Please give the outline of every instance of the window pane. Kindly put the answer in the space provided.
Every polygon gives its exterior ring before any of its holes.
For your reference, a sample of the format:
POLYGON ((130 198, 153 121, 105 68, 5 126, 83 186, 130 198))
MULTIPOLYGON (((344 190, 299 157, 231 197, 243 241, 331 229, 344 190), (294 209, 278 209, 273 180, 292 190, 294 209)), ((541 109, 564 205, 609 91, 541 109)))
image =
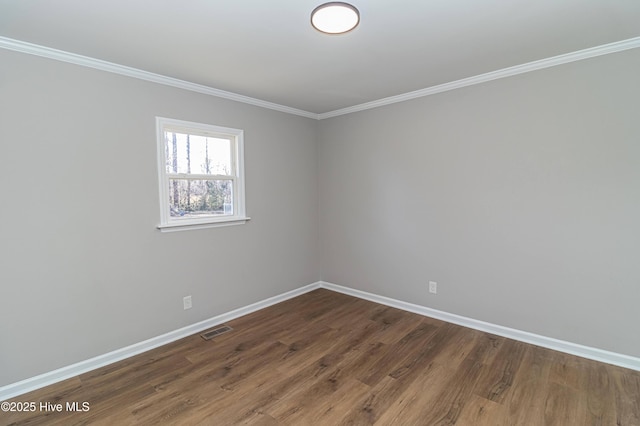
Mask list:
POLYGON ((227 139, 184 134, 175 132, 165 132, 166 170, 169 173, 182 173, 232 175, 231 141, 227 139))
POLYGON ((219 215, 233 215, 233 205, 232 188, 233 182, 230 180, 199 180, 169 179, 169 194, 170 216, 175 218, 180 217, 184 217, 195 218, 204 216, 219 215))

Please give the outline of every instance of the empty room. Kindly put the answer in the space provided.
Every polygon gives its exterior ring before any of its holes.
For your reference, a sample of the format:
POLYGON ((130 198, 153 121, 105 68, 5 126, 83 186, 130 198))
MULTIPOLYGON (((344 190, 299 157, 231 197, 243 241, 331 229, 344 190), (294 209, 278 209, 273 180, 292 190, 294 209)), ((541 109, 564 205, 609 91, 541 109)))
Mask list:
POLYGON ((351 1, 172 1, 0 0, 0 174, 2 189, 0 245, 0 425, 237 425, 640 425, 640 2, 634 0, 351 1))

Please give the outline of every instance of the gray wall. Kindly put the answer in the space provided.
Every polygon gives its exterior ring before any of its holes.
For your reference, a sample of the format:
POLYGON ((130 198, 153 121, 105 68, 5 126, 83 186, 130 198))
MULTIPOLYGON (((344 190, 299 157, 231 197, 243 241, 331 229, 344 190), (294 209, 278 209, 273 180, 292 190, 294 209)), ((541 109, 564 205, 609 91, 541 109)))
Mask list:
POLYGON ((319 122, 264 109, 0 49, 0 197, 0 386, 96 356, 322 279, 497 324, 640 357, 637 304, 640 299, 640 121, 638 117, 640 50, 628 51, 319 122), (155 229, 159 219, 156 161, 155 115, 245 129, 247 208, 252 219, 247 225, 163 234, 155 229), (193 295, 194 309, 182 311, 182 296, 193 295), (426 281, 438 281, 439 295, 428 295, 426 281))
POLYGON ((0 50, 0 199, 0 386, 96 356, 319 280, 318 253, 316 121, 103 72, 8 51, 0 50), (242 226, 161 234, 155 227, 159 221, 155 123, 156 115, 243 129, 245 134, 247 212, 253 220, 242 226), (194 308, 184 312, 181 297, 192 294, 194 308))
POLYGON ((322 121, 319 130, 319 192, 321 271, 323 280, 509 327, 634 356, 640 356, 639 316, 640 282, 640 48, 487 83, 398 104, 322 121), (427 280, 438 281, 438 295, 428 295, 427 280))

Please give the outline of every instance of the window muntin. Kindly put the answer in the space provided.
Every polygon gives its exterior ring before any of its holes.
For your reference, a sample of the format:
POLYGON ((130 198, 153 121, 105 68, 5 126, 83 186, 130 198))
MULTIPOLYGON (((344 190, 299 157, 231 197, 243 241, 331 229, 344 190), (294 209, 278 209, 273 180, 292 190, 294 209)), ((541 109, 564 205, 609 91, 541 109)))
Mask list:
POLYGON ((160 229, 175 227, 189 227, 193 225, 217 225, 238 222, 242 223, 246 220, 244 207, 243 156, 243 134, 242 130, 162 118, 158 117, 157 121, 158 127, 158 165, 160 184, 161 216, 160 229))

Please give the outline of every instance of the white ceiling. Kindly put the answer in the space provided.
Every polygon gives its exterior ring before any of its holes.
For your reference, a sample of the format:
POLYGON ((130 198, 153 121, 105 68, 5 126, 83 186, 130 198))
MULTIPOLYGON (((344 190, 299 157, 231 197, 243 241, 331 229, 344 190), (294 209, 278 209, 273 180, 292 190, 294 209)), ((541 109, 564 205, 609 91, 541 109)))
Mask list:
POLYGON ((324 113, 558 55, 640 36, 640 0, 352 0, 362 15, 358 29, 345 35, 331 36, 318 33, 310 26, 310 13, 323 0, 0 0, 0 36, 87 56, 315 113, 324 113))

